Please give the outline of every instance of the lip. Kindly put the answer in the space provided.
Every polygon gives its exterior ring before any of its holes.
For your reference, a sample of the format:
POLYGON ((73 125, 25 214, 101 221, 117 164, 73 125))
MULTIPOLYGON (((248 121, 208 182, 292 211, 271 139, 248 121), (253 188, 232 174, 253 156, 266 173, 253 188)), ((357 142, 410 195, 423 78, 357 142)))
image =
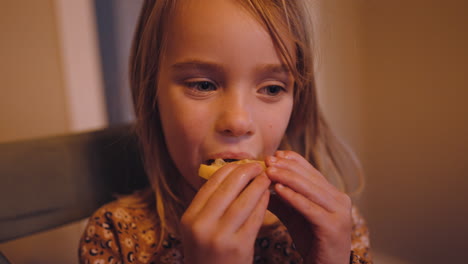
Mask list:
POLYGON ((213 160, 218 158, 225 159, 236 159, 240 160, 245 159, 255 159, 255 156, 250 154, 246 152, 233 152, 228 151, 224 152, 220 152, 208 155, 207 158, 207 160, 213 160))

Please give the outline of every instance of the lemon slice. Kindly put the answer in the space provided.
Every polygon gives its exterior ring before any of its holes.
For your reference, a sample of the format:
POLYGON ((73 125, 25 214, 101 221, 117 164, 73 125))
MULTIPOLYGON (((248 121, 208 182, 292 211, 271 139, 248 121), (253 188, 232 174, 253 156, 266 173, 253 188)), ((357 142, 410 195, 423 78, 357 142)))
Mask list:
MULTIPOLYGON (((198 171, 198 175, 203 178, 207 180, 212 176, 212 174, 225 165, 229 163, 230 162, 226 162, 222 159, 217 159, 210 165, 201 164, 198 171)), ((266 169, 266 166, 264 161, 252 160, 246 159, 242 159, 244 160, 235 161, 231 163, 242 164, 251 163, 256 162, 262 165, 263 168, 266 169)))

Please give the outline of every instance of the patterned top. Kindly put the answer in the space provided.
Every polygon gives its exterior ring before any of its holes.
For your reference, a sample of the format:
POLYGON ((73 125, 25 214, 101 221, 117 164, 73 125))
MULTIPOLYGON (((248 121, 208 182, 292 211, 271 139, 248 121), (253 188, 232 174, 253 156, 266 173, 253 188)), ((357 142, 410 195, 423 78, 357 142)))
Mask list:
MULTIPOLYGON (((98 209, 90 218, 80 241, 79 250, 80 264, 101 264, 105 263, 114 264, 132 263, 153 264, 179 264, 183 263, 182 244, 180 239, 174 234, 168 234, 163 243, 161 249, 157 250, 156 232, 158 232, 158 222, 155 210, 148 208, 134 207, 114 201, 98 209)), ((297 251, 285 226, 279 222, 274 225, 263 227, 260 231, 255 244, 254 263, 302 263, 302 259, 297 251)), ((369 250, 368 230, 366 224, 355 207, 352 212, 353 227, 350 264, 371 264, 372 260, 369 250)))

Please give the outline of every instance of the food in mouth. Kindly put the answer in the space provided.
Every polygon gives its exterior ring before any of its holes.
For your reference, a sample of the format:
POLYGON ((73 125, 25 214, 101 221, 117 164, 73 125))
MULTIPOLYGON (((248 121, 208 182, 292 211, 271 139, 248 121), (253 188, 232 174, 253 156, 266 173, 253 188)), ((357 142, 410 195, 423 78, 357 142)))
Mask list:
POLYGON ((216 159, 216 160, 210 164, 212 165, 201 164, 198 171, 198 175, 203 178, 207 180, 219 169, 225 165, 229 163, 243 164, 256 162, 260 164, 266 170, 266 166, 264 161, 252 160, 248 159, 236 160, 230 160, 216 159))

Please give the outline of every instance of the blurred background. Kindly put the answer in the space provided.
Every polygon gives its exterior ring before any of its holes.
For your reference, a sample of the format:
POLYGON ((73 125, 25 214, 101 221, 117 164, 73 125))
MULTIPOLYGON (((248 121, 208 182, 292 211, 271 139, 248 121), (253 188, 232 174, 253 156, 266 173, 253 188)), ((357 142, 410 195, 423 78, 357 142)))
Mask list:
MULTIPOLYGON (((468 18, 468 1, 405 0, 383 1, 359 0, 331 0, 318 2, 314 11, 317 23, 317 42, 319 54, 317 62, 318 85, 322 107, 336 133, 352 147, 361 161, 366 175, 366 189, 357 202, 370 227, 375 263, 463 263, 466 257, 468 230, 468 115, 468 18)), ((16 1, 0 0, 0 143, 94 130, 131 122, 133 118, 127 75, 127 66, 130 42, 142 0, 26 0, 16 1)), ((15 263, 77 263, 77 245, 85 220, 59 228, 1 244, 0 250, 15 263)))

